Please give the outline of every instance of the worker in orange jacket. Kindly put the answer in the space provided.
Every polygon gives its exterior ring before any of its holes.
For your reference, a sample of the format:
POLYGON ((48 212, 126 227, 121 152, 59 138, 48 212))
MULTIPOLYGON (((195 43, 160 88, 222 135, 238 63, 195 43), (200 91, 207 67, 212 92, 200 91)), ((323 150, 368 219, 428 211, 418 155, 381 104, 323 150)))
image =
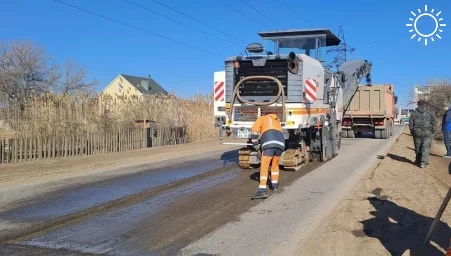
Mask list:
POLYGON ((260 149, 262 153, 260 172, 260 183, 257 192, 252 197, 252 199, 267 198, 267 192, 266 187, 268 176, 269 166, 271 162, 271 186, 274 192, 278 190, 279 168, 278 162, 285 148, 285 140, 279 118, 274 114, 268 114, 258 118, 253 125, 251 129, 252 135, 252 142, 255 146, 259 144, 258 135, 260 135, 260 149))

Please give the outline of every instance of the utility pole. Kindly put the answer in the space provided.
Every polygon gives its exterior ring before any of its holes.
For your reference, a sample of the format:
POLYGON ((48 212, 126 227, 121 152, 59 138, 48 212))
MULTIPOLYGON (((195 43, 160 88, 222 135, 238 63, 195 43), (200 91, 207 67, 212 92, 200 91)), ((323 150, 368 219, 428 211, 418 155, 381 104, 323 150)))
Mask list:
POLYGON ((338 38, 340 39, 340 43, 335 48, 327 50, 326 54, 330 52, 337 52, 337 56, 335 57, 333 62, 338 70, 338 67, 342 66, 346 61, 347 59, 347 52, 351 53, 357 49, 350 47, 346 42, 343 28, 340 24, 339 29, 338 38))

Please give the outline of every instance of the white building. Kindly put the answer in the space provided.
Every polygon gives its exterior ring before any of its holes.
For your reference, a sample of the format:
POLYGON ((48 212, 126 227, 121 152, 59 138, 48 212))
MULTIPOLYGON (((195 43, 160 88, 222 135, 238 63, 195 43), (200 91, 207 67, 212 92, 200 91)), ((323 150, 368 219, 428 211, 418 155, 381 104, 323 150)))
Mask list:
POLYGON ((431 91, 433 86, 423 86, 415 85, 414 88, 414 108, 417 108, 417 104, 418 100, 422 99, 427 100, 428 96, 431 91))

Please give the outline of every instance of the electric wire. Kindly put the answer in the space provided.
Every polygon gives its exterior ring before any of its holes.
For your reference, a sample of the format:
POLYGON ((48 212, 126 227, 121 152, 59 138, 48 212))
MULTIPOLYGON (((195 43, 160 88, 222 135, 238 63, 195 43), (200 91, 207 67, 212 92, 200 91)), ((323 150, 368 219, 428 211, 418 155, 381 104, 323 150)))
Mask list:
POLYGON ((268 16, 258 10, 251 5, 242 0, 239 0, 249 7, 260 14, 265 17, 278 26, 282 28, 283 28, 285 27, 276 22, 268 16))
POLYGON ((220 3, 226 7, 232 10, 246 18, 251 20, 260 25, 266 28, 268 28, 267 26, 260 22, 250 16, 246 14, 241 12, 238 10, 234 8, 229 5, 225 4, 224 2, 220 0, 215 0, 220 3))
POLYGON ((208 50, 201 48, 182 42, 178 40, 167 37, 135 26, 116 20, 100 14, 72 5, 59 0, 53 0, 59 3, 84 12, 103 18, 128 27, 156 36, 182 45, 208 53, 215 56, 222 57, 220 54, 212 52, 208 50))
POLYGON ((247 44, 246 42, 238 38, 223 31, 214 27, 199 20, 189 15, 177 10, 174 8, 167 5, 156 0, 150 0, 165 7, 186 17, 204 25, 210 28, 228 36, 237 40, 245 44, 247 44))
POLYGON ((207 35, 226 42, 234 45, 239 47, 243 47, 243 46, 228 40, 214 35, 204 31, 200 29, 194 28, 196 27, 191 26, 179 21, 162 14, 161 14, 143 6, 135 3, 128 0, 123 0, 126 2, 137 7, 145 10, 149 12, 177 23, 192 29, 207 35))
POLYGON ((278 0, 277 0, 279 3, 291 12, 302 20, 308 25, 309 25, 309 22, 302 17, 298 14, 295 12, 285 4, 282 1, 278 0))

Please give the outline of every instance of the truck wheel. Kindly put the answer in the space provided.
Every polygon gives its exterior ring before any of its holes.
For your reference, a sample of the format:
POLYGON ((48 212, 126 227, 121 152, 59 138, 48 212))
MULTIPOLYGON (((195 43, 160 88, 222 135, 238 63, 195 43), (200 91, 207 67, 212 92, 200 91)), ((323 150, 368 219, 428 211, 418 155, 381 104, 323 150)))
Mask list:
POLYGON ((388 128, 389 127, 385 128, 387 129, 381 130, 381 138, 383 139, 387 139, 388 137, 389 131, 387 130, 388 128))
POLYGON ((382 130, 376 130, 374 131, 375 139, 381 139, 381 134, 382 136, 381 131, 382 130))
POLYGON ((347 138, 347 131, 346 130, 342 130, 341 133, 341 137, 343 138, 347 138))
POLYGON ((355 138, 355 135, 353 130, 348 130, 347 133, 347 137, 350 138, 355 138))

